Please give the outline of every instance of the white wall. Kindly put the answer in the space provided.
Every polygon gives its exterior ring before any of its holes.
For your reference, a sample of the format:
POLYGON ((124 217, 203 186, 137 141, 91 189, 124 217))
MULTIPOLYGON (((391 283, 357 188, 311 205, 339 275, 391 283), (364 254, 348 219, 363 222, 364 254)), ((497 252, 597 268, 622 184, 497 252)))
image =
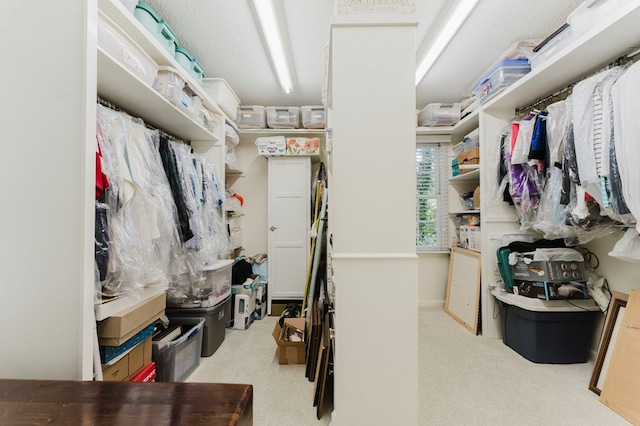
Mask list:
POLYGON ((415 252, 415 88, 413 81, 415 66, 415 25, 407 18, 403 23, 390 18, 383 23, 365 19, 355 21, 334 17, 331 33, 331 82, 333 143, 329 209, 334 248, 332 261, 334 273, 336 318, 335 341, 335 425, 366 425, 417 424, 417 355, 417 258, 415 252), (393 339, 393 345, 386 344, 384 339, 393 339))
POLYGON ((445 301, 449 262, 449 253, 418 253, 418 306, 444 306, 445 301))
POLYGON ((243 171, 243 176, 236 178, 227 179, 227 186, 243 197, 244 201, 241 223, 243 234, 243 244, 244 250, 240 253, 249 257, 261 253, 267 253, 267 220, 268 204, 267 181, 267 159, 263 156, 258 156, 254 136, 242 135, 239 143, 235 148, 237 158, 243 171))
POLYGON ((0 191, 2 202, 0 261, 0 335, 3 339, 0 372, 2 378, 92 379, 93 337, 93 273, 95 157, 96 32, 97 1, 62 0, 55 2, 38 2, 36 14, 30 2, 4 2, 0 36, 3 41, 3 99, 0 115, 3 153, 0 157, 0 191))

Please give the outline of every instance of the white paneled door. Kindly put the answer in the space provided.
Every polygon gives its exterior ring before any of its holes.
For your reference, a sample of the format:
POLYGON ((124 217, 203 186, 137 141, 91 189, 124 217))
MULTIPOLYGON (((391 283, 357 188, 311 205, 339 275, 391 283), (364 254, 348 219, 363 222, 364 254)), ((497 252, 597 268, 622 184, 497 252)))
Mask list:
POLYGON ((268 157, 268 309, 271 314, 272 300, 295 299, 302 299, 305 291, 309 249, 310 205, 311 170, 309 157, 268 157))

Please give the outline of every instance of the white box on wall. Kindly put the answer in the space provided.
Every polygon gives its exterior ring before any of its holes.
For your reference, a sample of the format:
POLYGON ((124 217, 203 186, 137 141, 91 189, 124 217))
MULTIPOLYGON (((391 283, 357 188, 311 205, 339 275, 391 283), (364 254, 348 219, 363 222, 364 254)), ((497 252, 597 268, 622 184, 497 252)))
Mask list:
POLYGON ((481 251, 481 228, 478 226, 460 226, 460 246, 467 249, 475 251, 481 251))

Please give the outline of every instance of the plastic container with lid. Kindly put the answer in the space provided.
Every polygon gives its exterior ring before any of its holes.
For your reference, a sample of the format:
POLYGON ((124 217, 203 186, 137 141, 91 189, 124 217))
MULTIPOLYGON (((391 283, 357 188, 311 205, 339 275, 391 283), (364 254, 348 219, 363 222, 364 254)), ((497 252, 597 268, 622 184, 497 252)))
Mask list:
POLYGON ((128 37, 123 31, 101 12, 98 12, 98 18, 97 41, 98 47, 110 55, 113 59, 132 72, 149 86, 153 86, 158 70, 158 66, 149 55, 145 53, 141 47, 128 37))
POLYGON ((302 106, 301 109, 302 120, 302 124, 304 128, 313 129, 323 129, 326 123, 325 110, 324 106, 319 105, 317 106, 302 106))
POLYGON ((480 100, 481 102, 485 102, 492 97, 511 85, 530 71, 531 67, 527 59, 518 59, 514 60, 506 60, 499 63, 482 79, 475 86, 472 91, 480 100))
POLYGON ((270 106, 266 108, 267 125, 271 128, 298 128, 300 120, 300 108, 296 107, 280 107, 270 106))
POLYGON ((204 70, 200 64, 188 51, 183 48, 178 46, 175 50, 175 58, 182 67, 201 85, 204 77, 204 70))
POLYGON ((430 103, 418 113, 418 125, 422 127, 437 126, 450 126, 458 122, 460 118, 461 107, 461 103, 430 103))
POLYGON ((134 16, 144 27, 148 29, 151 33, 170 54, 174 56, 177 43, 175 32, 171 28, 155 11, 151 6, 141 1, 139 1, 135 7, 134 16))
POLYGON ((235 117, 240 104, 240 100, 227 82, 227 81, 221 78, 204 78, 201 83, 203 88, 229 117, 235 117))
POLYGON ((236 115, 236 123, 239 128, 248 129, 255 129, 266 128, 266 118, 264 106, 256 105, 239 105, 236 115))
POLYGON ((153 88, 174 104, 177 105, 181 102, 183 89, 184 89, 185 83, 184 79, 180 75, 178 70, 172 67, 164 66, 160 66, 158 70, 157 76, 153 85, 153 88))

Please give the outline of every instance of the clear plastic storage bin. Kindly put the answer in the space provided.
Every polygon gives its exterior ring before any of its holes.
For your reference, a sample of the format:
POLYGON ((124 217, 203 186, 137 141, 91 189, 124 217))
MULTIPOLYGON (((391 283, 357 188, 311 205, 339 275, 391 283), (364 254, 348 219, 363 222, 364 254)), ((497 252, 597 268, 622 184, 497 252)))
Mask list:
POLYGON ((236 116, 236 123, 239 128, 248 129, 255 129, 266 128, 266 118, 264 106, 254 105, 239 105, 236 116))
POLYGON ((188 317, 181 317, 179 318, 170 318, 170 323, 181 322, 183 334, 174 340, 162 345, 155 341, 152 342, 152 359, 156 363, 157 371, 157 376, 156 380, 159 382, 184 382, 192 372, 199 366, 202 348, 203 327, 206 319, 199 317, 194 318, 188 317))
POLYGON ((302 124, 304 128, 315 129, 323 129, 326 123, 325 110, 324 106, 320 105, 318 106, 302 106, 301 109, 302 120, 302 124))
POLYGON ((202 87, 229 117, 233 117, 236 115, 240 100, 227 82, 221 78, 206 78, 202 80, 202 87))
POLYGON ((270 106, 266 107, 267 125, 271 128, 298 128, 300 120, 300 108, 296 107, 276 107, 270 106))
POLYGON ((158 70, 158 66, 147 54, 118 27, 101 12, 98 13, 98 27, 97 38, 98 46, 124 67, 128 69, 136 75, 149 86, 153 86, 158 70))
POLYGON ((419 112, 418 117, 418 123, 420 127, 439 126, 450 126, 458 122, 460 118, 461 107, 461 103, 433 103, 428 105, 419 112))
POLYGON ((164 66, 159 67, 157 76, 153 85, 154 89, 174 104, 177 105, 181 102, 183 89, 184 89, 185 83, 184 79, 180 75, 178 70, 172 67, 164 66))
POLYGON ((231 294, 232 266, 235 260, 231 259, 225 259, 223 260, 219 260, 210 265, 204 267, 202 272, 205 277, 205 286, 211 290, 210 298, 208 306, 215 306, 231 294))
POLYGON ((530 71, 531 67, 527 59, 520 59, 516 60, 510 60, 502 61, 497 65, 474 87, 473 92, 481 102, 484 102, 511 85, 530 71))

